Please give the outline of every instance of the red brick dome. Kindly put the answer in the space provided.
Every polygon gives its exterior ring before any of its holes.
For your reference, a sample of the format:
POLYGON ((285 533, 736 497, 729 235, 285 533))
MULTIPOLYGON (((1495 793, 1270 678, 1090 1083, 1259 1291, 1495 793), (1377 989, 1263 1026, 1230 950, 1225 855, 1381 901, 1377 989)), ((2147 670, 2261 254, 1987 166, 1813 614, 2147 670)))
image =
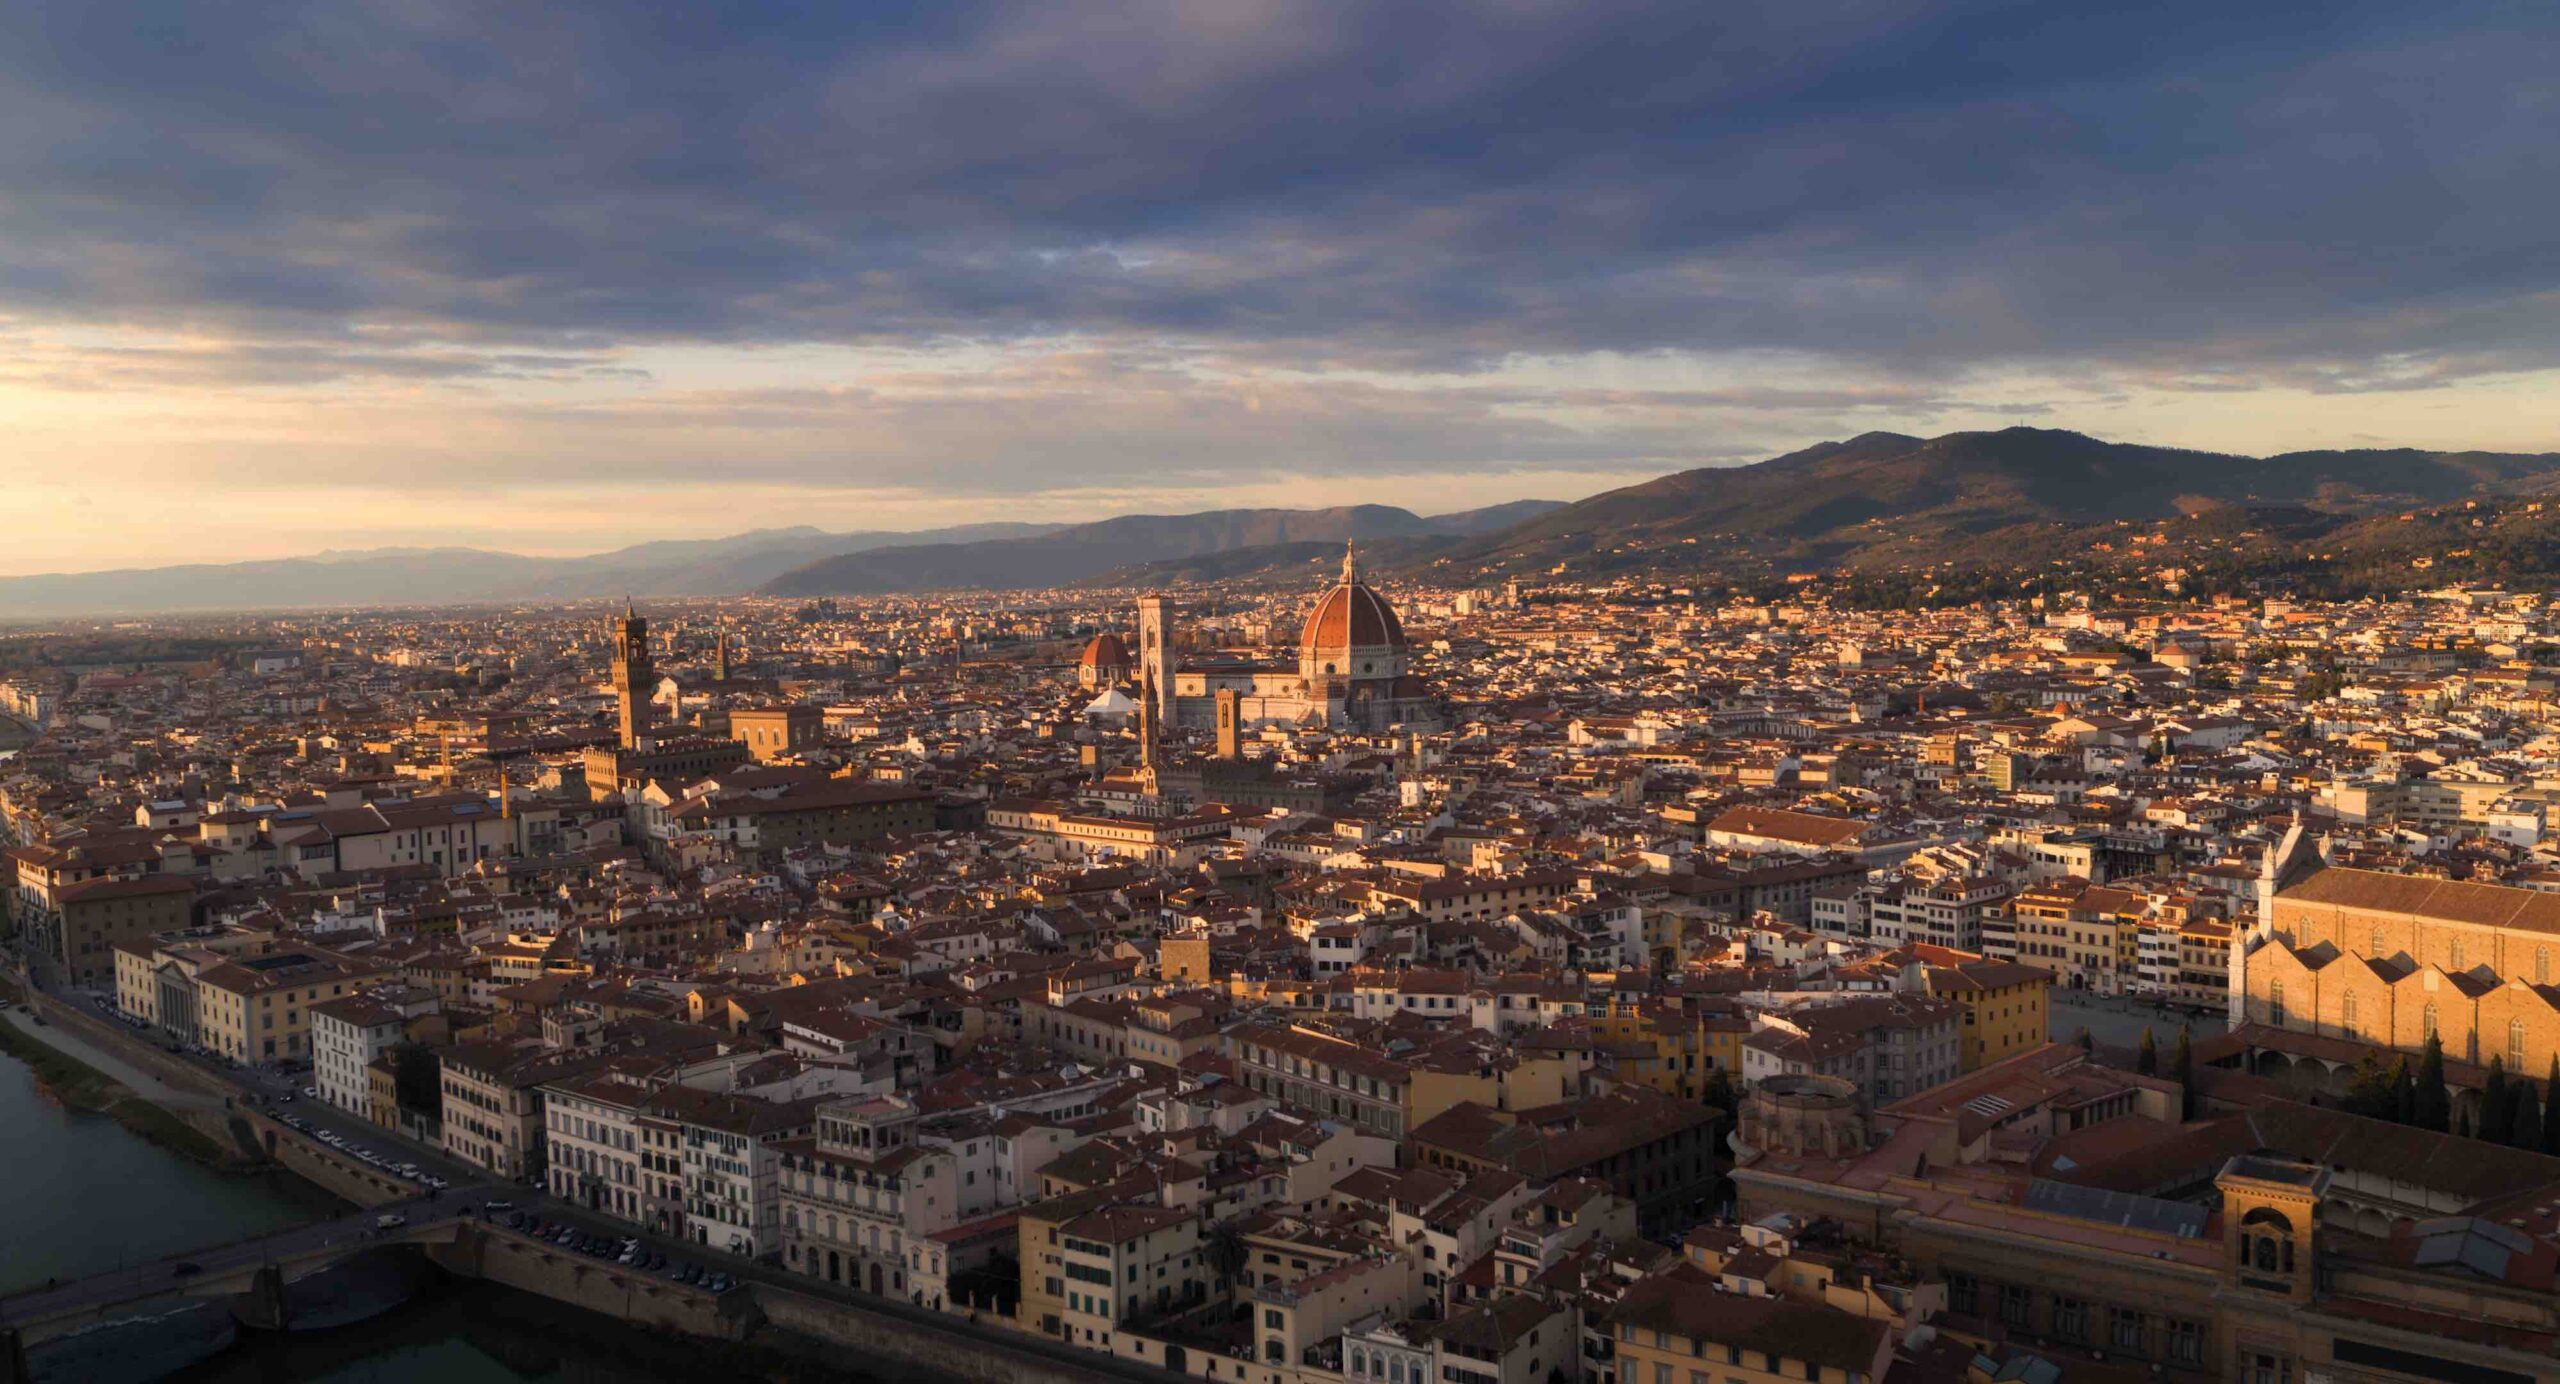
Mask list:
POLYGON ((1084 648, 1080 657, 1079 666, 1084 668, 1131 667, 1132 660, 1126 645, 1116 633, 1105 632, 1091 639, 1084 648))
POLYGON ((1358 579, 1353 559, 1347 549, 1341 579, 1321 596, 1310 611, 1301 636, 1301 664, 1310 676, 1395 676, 1401 674, 1407 641, 1394 607, 1358 579))

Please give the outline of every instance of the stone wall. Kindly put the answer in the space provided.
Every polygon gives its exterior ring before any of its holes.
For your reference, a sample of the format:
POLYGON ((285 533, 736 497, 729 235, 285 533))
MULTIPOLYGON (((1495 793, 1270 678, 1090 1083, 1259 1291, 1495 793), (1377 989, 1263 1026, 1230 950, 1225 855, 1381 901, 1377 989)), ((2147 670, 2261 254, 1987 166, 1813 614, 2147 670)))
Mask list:
POLYGON ((742 1340, 754 1322, 754 1306, 743 1293, 715 1295, 671 1282, 659 1275, 604 1262, 487 1225, 466 1221, 454 1244, 429 1247, 430 1259, 457 1275, 482 1278, 633 1324, 726 1341, 742 1340))
POLYGON ((282 1125, 261 1112, 241 1116, 256 1135, 264 1153, 280 1167, 331 1194, 361 1207, 369 1208, 407 1200, 418 1195, 419 1188, 398 1176, 363 1163, 282 1125))
POLYGON ((1105 1353, 1077 1350, 998 1326, 970 1324, 965 1318, 889 1302, 854 1305, 759 1282, 747 1288, 768 1325, 804 1337, 977 1384, 1179 1384, 1184 1377, 1105 1353))
POLYGON ((169 1112, 228 1151, 246 1159, 270 1161, 340 1198, 365 1208, 405 1200, 420 1190, 401 1177, 365 1164, 281 1123, 266 1109, 230 1104, 239 1091, 225 1080, 167 1052, 140 1033, 94 1017, 49 995, 38 995, 36 1008, 46 1021, 110 1053, 173 1088, 224 1102, 223 1108, 176 1108, 169 1112))

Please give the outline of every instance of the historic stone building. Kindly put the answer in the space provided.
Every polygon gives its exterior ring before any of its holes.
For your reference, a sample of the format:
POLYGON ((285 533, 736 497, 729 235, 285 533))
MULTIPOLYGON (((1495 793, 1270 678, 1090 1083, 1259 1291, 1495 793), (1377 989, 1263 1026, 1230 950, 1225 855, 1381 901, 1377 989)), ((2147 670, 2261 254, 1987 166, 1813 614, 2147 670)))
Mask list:
POLYGON ((1379 733, 1395 727, 1432 730, 1442 724, 1441 706, 1413 671, 1406 637, 1394 606, 1359 579, 1355 559, 1347 546, 1339 580, 1318 597, 1303 625, 1294 663, 1201 653, 1176 662, 1172 602, 1152 595, 1140 603, 1138 663, 1154 690, 1168 724, 1202 730, 1218 728, 1220 694, 1232 694, 1232 727, 1315 726, 1379 733))
MULTIPOLYGON (((2485 1066, 2495 1058, 2520 1077, 2541 1078, 2560 1049, 2560 896, 2531 890, 2330 866, 2299 836, 2299 828, 2270 857, 2262 877, 2260 919, 2232 947, 2234 1025, 2415 1052, 2434 1036, 2451 1062, 2485 1066)), ((2273 1044, 2300 1048, 2288 1061, 2317 1055, 2317 1042, 2273 1044)), ((2337 1061, 2351 1066, 2351 1048, 2339 1047, 2337 1061)))

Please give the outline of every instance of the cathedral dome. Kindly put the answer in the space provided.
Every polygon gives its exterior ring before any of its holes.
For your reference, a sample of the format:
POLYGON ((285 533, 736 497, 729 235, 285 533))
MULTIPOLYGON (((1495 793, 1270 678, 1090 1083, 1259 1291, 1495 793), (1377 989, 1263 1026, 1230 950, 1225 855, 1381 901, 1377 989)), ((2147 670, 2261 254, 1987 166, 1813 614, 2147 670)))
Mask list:
POLYGON ((1393 606, 1358 579, 1354 560, 1347 547, 1340 580, 1319 598, 1306 620, 1301 639, 1301 669, 1306 677, 1394 677, 1403 674, 1408 644, 1393 606))
POLYGON ((1131 666, 1132 660, 1124 641, 1115 633, 1106 632, 1091 639, 1083 649, 1078 666, 1085 668, 1111 668, 1126 669, 1131 666))

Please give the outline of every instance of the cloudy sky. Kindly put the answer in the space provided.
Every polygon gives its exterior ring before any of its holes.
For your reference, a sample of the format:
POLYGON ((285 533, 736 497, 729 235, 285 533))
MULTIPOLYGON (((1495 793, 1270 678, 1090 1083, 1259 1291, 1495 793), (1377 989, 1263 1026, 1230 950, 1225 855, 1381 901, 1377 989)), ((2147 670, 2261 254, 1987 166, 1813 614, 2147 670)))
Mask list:
POLYGON ((2560 450, 2560 17, 2550 2, 2058 4, 2023 0, 1392 0, 666 4, 335 0, 211 5, 20 0, 0 7, 0 475, 13 521, 0 570, 29 572, 437 542, 565 552, 797 522, 849 529, 1245 505, 1378 501, 1440 511, 1532 495, 1570 498, 1675 468, 1736 462, 1878 427, 1926 433, 2027 421, 2119 438, 2253 451, 2374 444, 2560 450))

